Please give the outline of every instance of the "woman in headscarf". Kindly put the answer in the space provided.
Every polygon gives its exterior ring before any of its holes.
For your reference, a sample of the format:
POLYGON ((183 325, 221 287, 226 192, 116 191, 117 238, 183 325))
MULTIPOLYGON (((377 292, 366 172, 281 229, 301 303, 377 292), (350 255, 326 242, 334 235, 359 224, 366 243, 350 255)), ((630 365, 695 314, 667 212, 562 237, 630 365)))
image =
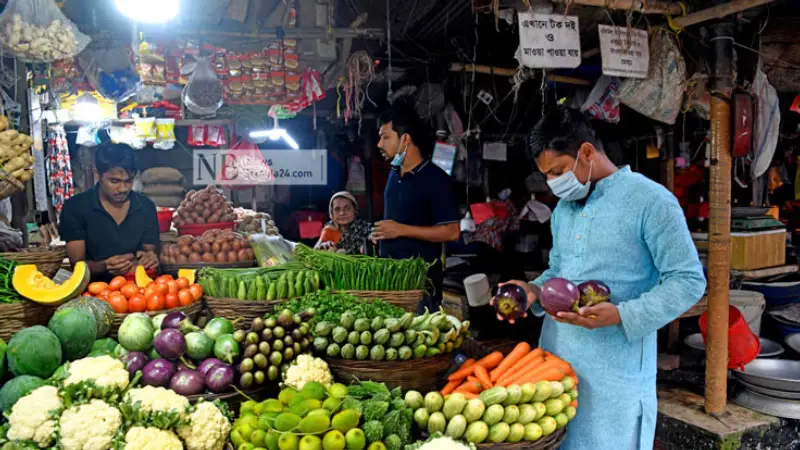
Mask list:
POLYGON ((333 195, 329 203, 329 213, 331 220, 325 227, 315 248, 320 249, 336 251, 349 254, 357 254, 364 253, 367 239, 371 231, 371 227, 368 221, 358 217, 357 201, 353 195, 346 191, 342 191, 333 195))

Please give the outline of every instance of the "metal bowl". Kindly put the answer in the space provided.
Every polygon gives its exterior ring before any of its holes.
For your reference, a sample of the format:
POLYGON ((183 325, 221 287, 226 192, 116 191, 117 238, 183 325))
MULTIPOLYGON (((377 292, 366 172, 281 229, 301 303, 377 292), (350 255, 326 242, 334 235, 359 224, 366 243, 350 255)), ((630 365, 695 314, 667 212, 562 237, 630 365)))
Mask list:
POLYGON ((784 341, 787 346, 795 352, 800 353, 800 333, 794 333, 786 336, 784 341))
POLYGON ((762 387, 745 382, 741 380, 736 381, 746 389, 757 393, 781 399, 790 400, 800 400, 800 393, 794 392, 789 392, 776 390, 762 387))
MULTIPOLYGON (((761 349, 758 358, 768 358, 777 356, 781 354, 785 351, 784 347, 779 343, 763 338, 759 338, 761 343, 761 349)), ((684 340, 685 345, 696 350, 705 352, 705 346, 701 333, 696 333, 686 337, 684 340)), ((798 340, 798 345, 800 345, 800 340, 798 340)))
POLYGON ((756 359, 745 366, 743 371, 736 369, 730 371, 734 377, 747 383, 775 390, 800 393, 800 361, 777 359, 756 359))
POLYGON ((800 401, 787 400, 776 398, 741 388, 731 396, 732 402, 740 406, 765 414, 778 417, 793 419, 800 419, 800 401))

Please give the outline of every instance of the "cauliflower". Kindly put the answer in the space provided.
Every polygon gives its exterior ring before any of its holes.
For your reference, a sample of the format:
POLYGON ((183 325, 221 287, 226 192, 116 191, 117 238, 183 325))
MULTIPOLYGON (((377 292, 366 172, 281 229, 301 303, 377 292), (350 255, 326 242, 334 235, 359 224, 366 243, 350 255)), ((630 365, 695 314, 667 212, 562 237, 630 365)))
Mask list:
POLYGON ((169 412, 175 412, 184 417, 190 405, 189 400, 171 390, 160 387, 147 386, 142 388, 132 389, 126 395, 125 402, 135 405, 138 401, 140 410, 146 413, 169 412))
POLYGON ((289 385, 297 389, 302 389, 306 382, 317 381, 327 388, 331 386, 333 379, 327 363, 323 360, 306 354, 303 354, 298 356, 294 364, 288 368, 284 382, 289 385))
POLYGON ((205 402, 201 402, 196 405, 195 410, 189 415, 190 425, 182 427, 177 430, 178 435, 183 439, 188 450, 222 450, 226 443, 232 427, 229 421, 217 407, 213 403, 205 402))
POLYGON ((454 440, 449 437, 442 436, 440 437, 434 437, 423 444, 416 450, 468 450, 476 448, 472 445, 468 446, 454 440))
POLYGON ((128 387, 129 381, 129 372, 127 371, 123 362, 108 355, 81 359, 70 363, 68 370, 69 374, 64 383, 66 386, 76 384, 85 381, 92 381, 98 388, 109 388, 119 390, 123 390, 128 387))
POLYGON ((55 438, 57 419, 64 406, 56 388, 51 386, 42 386, 23 397, 12 407, 11 413, 8 417, 10 427, 7 434, 9 440, 33 441, 43 448, 50 446, 55 438))
POLYGON ((113 441, 123 422, 121 412, 104 401, 95 399, 89 403, 67 409, 62 415, 60 421, 60 442, 62 450, 110 450, 113 441))
POLYGON ((126 433, 124 450, 183 450, 183 446, 179 438, 172 431, 166 431, 155 428, 149 428, 134 426, 126 433))

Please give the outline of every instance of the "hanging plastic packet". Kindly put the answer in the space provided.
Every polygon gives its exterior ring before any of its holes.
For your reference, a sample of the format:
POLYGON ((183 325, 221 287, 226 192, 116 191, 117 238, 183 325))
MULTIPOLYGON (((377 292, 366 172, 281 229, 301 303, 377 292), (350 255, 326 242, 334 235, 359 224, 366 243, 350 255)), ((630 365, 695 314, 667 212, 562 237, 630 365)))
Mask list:
POLYGON ((213 147, 222 147, 227 145, 223 126, 214 125, 210 125, 206 127, 207 133, 206 131, 205 145, 213 147))
POLYGON ((175 135, 174 131, 175 121, 174 119, 155 119, 157 137, 153 147, 162 150, 168 150, 174 147, 175 141, 175 135))
POLYGON ((5 56, 13 56, 25 62, 50 62, 74 57, 84 49, 91 39, 80 31, 76 25, 66 17, 54 0, 9 0, 6 4, 0 17, 0 44, 4 49, 5 56))
POLYGON ((100 144, 100 141, 97 133, 98 129, 92 125, 86 125, 80 127, 77 134, 76 141, 76 145, 83 146, 94 147, 100 144))
POLYGON ((155 120, 155 118, 137 118, 134 122, 136 133, 136 138, 143 139, 148 142, 155 142, 157 135, 155 120))
POLYGON ((195 68, 188 82, 183 90, 182 98, 187 109, 195 114, 203 116, 213 116, 222 105, 224 95, 222 82, 218 78, 211 60, 206 58, 198 58, 195 68))
POLYGON ((206 135, 207 127, 205 126, 192 125, 189 130, 189 134, 187 140, 187 144, 193 147, 200 147, 205 145, 206 139, 206 135))

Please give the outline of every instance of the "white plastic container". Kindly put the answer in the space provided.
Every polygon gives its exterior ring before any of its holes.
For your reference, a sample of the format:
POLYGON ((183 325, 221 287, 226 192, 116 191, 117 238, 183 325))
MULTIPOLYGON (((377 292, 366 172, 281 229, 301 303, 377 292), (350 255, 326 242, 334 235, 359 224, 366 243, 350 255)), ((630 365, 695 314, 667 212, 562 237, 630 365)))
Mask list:
POLYGON ((748 324, 755 335, 760 336, 761 319, 766 306, 766 301, 764 295, 758 292, 739 290, 730 290, 730 305, 737 307, 741 312, 745 320, 748 324))

